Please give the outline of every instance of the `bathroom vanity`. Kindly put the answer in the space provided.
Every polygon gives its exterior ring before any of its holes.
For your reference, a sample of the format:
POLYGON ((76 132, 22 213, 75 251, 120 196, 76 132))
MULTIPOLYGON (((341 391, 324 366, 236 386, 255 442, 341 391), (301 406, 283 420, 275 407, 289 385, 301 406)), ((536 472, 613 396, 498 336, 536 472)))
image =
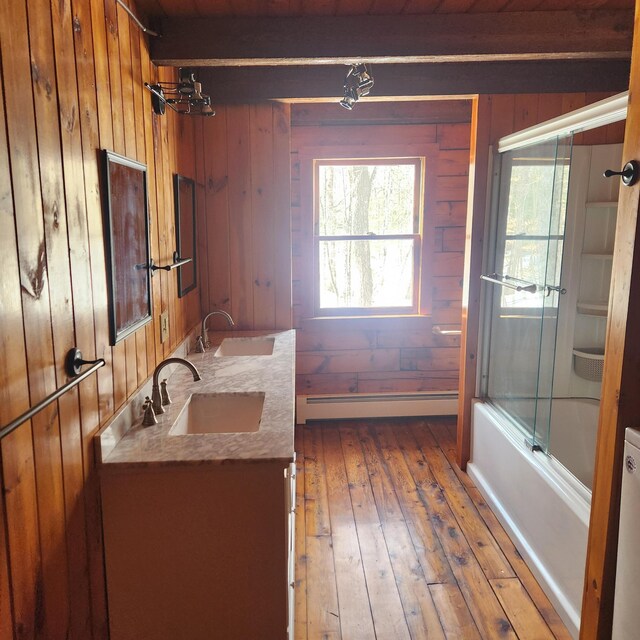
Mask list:
POLYGON ((278 640, 293 637, 293 599, 295 474, 294 457, 294 331, 287 331, 247 337, 238 331, 217 350, 221 337, 211 334, 213 346, 207 352, 188 355, 203 379, 196 383, 185 367, 176 368, 167 383, 173 401, 158 418, 158 424, 144 428, 139 419, 118 440, 109 425, 97 435, 100 461, 110 635, 112 640, 151 638, 155 640, 198 639, 278 640))

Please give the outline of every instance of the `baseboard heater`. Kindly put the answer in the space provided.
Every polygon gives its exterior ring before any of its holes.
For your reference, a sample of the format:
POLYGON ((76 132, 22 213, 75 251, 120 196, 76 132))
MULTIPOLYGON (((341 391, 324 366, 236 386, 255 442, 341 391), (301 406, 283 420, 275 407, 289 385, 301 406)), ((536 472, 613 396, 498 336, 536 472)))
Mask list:
POLYGON ((457 415, 458 391, 450 392, 434 392, 362 394, 328 395, 299 395, 296 399, 296 423, 303 424, 310 420, 332 420, 356 418, 457 415))

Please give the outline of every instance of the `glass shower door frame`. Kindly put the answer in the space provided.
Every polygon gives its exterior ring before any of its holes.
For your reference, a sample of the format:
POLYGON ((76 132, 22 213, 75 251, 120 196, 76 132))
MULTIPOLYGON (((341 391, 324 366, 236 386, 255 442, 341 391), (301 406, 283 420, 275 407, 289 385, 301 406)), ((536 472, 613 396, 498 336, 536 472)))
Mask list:
POLYGON ((564 253, 564 243, 572 148, 572 135, 557 139, 552 199, 548 233, 548 249, 544 284, 546 288, 542 313, 542 327, 540 345, 540 355, 536 401, 536 415, 532 440, 531 449, 549 452, 551 425, 558 328, 558 316, 560 312, 560 296, 567 292, 562 287, 562 269, 564 253))
POLYGON ((547 451, 557 320, 557 300, 559 288, 558 245, 564 234, 564 210, 559 206, 566 198, 558 200, 557 166, 561 144, 555 139, 517 149, 511 154, 497 154, 492 189, 492 206, 488 233, 489 243, 487 255, 493 257, 493 274, 482 278, 493 283, 485 288, 485 313, 481 384, 481 394, 520 427, 530 448, 547 451), (494 330, 507 347, 501 350, 491 339, 494 330), (494 382, 492 390, 491 367, 494 363, 494 382), (550 172, 543 169, 552 162, 554 169, 550 172), (548 250, 553 243, 553 261, 548 250), (542 394, 545 398, 544 404, 537 403, 542 394))

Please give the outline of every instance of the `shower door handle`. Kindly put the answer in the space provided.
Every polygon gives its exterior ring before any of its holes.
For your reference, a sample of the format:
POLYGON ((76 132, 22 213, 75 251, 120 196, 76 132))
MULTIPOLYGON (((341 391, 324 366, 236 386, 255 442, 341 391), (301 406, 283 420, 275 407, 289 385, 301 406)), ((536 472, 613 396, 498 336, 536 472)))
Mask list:
POLYGON ((557 291, 559 294, 563 295, 567 293, 567 292, 566 288, 561 288, 560 286, 550 285, 545 285, 546 294, 547 298, 551 293, 553 291, 557 291))
POLYGON ((609 169, 603 172, 604 177, 621 176, 622 183, 626 186, 632 186, 637 181, 640 170, 640 164, 634 160, 631 160, 625 164, 622 171, 614 171, 609 169))
POLYGON ((518 291, 524 291, 530 293, 536 293, 539 288, 536 284, 510 277, 511 276, 494 273, 486 274, 479 275, 481 279, 504 287, 518 291))

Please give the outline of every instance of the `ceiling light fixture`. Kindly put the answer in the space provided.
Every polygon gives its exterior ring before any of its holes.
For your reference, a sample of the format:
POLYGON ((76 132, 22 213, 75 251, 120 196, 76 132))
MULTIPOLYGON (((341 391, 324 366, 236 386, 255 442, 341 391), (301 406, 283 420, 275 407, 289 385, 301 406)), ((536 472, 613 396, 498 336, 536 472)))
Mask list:
POLYGON ((146 82, 144 86, 152 93, 152 105, 154 113, 158 115, 164 115, 167 105, 176 112, 185 115, 191 115, 214 116, 216 111, 212 108, 210 96, 202 93, 201 83, 196 81, 194 71, 190 68, 178 68, 178 82, 159 82, 152 85, 146 82))
POLYGON ((348 110, 352 110, 356 102, 362 97, 368 95, 374 84, 374 80, 366 64, 352 64, 345 79, 344 86, 344 97, 340 100, 339 104, 348 110))

